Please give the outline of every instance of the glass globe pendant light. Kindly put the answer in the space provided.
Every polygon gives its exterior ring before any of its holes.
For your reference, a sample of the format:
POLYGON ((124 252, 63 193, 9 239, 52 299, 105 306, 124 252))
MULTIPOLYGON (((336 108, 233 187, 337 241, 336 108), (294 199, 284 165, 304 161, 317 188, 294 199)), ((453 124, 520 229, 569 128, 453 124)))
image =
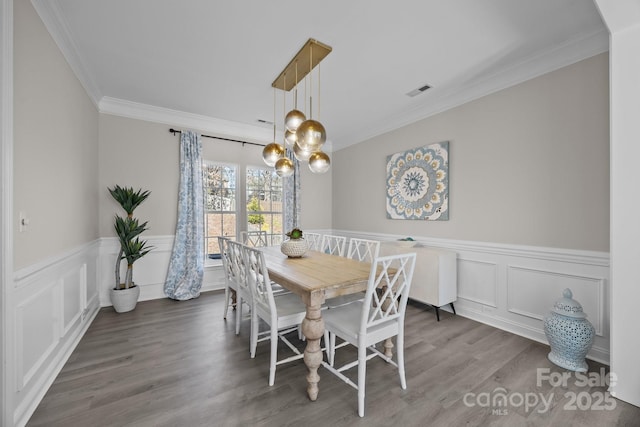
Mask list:
POLYGON ((287 157, 283 157, 276 162, 275 167, 276 174, 281 177, 288 177, 294 174, 294 165, 292 161, 287 157))
MULTIPOLYGON (((293 175, 295 166, 292 160, 286 156, 286 150, 282 157, 276 161, 275 166, 275 171, 278 176, 283 177, 288 177, 293 175)), ((286 110, 286 96, 284 91, 283 94, 283 115, 286 110)), ((286 72, 284 77, 285 81, 286 86, 286 72)), ((275 127, 275 114, 274 116, 274 129, 275 127)), ((275 110, 275 102, 274 104, 274 112, 275 110)))
POLYGON ((280 145, 275 140, 276 131, 275 120, 275 95, 274 99, 274 143, 270 144, 264 149, 263 156, 267 164, 273 164, 277 175, 281 177, 293 176, 297 162, 308 162, 310 170, 314 173, 326 173, 330 168, 330 156, 321 150, 327 139, 326 130, 318 117, 313 116, 313 96, 308 97, 308 109, 303 109, 305 113, 299 110, 297 104, 298 92, 298 85, 303 78, 305 82, 305 91, 303 99, 307 102, 307 87, 312 91, 317 88, 318 94, 317 110, 320 111, 320 62, 331 51, 331 47, 310 38, 274 81, 271 86, 283 91, 284 140, 280 145), (287 113, 286 92, 295 89, 293 109, 287 113), (313 87, 313 69, 318 65, 318 78, 317 87, 313 87), (294 84, 287 84, 287 77, 291 76, 295 70, 295 79, 294 84), (298 64, 302 72, 302 79, 298 79, 298 64), (291 150, 293 155, 286 155, 287 148, 291 150))
POLYGON ((301 123, 303 123, 306 119, 305 114, 295 108, 287 113, 285 120, 285 125, 288 131, 292 132, 296 132, 301 123))
POLYGON ((275 88, 274 90, 274 111, 273 138, 274 142, 266 145, 263 150, 262 154, 264 162, 270 167, 274 167, 278 160, 284 157, 285 153, 284 147, 276 142, 276 135, 275 112, 275 88))
MULTIPOLYGON (((298 79, 297 72, 297 60, 295 66, 295 79, 296 83, 294 91, 294 108, 285 115, 285 123, 286 131, 290 132, 289 138, 287 138, 287 134, 285 132, 285 139, 292 144, 294 143, 295 133, 300 124, 306 120, 306 117, 303 112, 299 111, 297 108, 297 83, 298 79)), ((286 88, 286 72, 284 78, 284 85, 286 88)))
MULTIPOLYGON (((309 112, 310 118, 299 125, 296 131, 297 142, 303 150, 312 152, 319 151, 326 140, 326 132, 324 126, 318 121, 313 119, 312 107, 313 107, 312 97, 310 95, 309 100, 309 112)), ((310 70, 309 77, 311 91, 313 90, 312 73, 310 70)), ((313 48, 310 51, 310 64, 313 64, 313 48)), ((319 77, 318 80, 318 93, 320 93, 320 88, 319 77)), ((319 63, 318 65, 318 78, 319 76, 319 63)), ((318 101, 318 106, 320 105, 318 101)))
POLYGON ((297 142, 302 149, 310 151, 319 151, 326 140, 326 132, 324 126, 318 121, 310 119, 303 122, 298 128, 296 132, 297 142))
POLYGON ((324 173, 328 171, 330 167, 330 160, 329 156, 325 153, 321 151, 316 151, 311 154, 308 160, 309 164, 309 169, 314 173, 324 173))
POLYGON ((285 152, 284 147, 274 141, 273 143, 268 144, 264 147, 262 155, 263 155, 263 159, 266 164, 271 167, 275 166, 276 162, 284 156, 285 152))
POLYGON ((300 161, 308 161, 313 151, 309 150, 302 149, 298 143, 293 144, 293 150, 295 158, 300 161))
POLYGON ((293 146, 297 141, 297 136, 296 132, 293 132, 287 129, 285 132, 285 141, 289 147, 293 147, 293 146))

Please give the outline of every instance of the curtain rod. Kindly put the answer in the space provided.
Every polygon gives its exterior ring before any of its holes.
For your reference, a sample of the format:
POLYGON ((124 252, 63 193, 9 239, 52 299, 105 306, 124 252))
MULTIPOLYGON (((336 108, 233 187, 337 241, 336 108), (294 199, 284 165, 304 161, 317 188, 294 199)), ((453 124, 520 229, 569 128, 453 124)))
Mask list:
MULTIPOLYGON (((252 145, 264 147, 265 145, 263 144, 252 142, 240 140, 226 138, 214 136, 209 135, 201 134, 201 137, 203 137, 221 140, 235 142, 239 143, 252 145)), ((177 133, 182 133, 182 131, 171 128, 170 127, 169 132, 175 135, 177 133)))

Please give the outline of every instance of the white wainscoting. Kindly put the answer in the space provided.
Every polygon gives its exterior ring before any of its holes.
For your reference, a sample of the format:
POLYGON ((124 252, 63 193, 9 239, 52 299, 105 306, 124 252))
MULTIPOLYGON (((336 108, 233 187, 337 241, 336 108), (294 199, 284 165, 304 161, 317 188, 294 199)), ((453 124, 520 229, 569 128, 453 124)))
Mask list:
POLYGON ((73 351, 98 311, 99 303, 97 282, 98 274, 98 245, 95 241, 69 251, 57 257, 51 258, 15 272, 12 293, 13 304, 10 308, 13 328, 8 332, 9 336, 7 342, 12 343, 15 350, 15 368, 7 370, 14 374, 7 379, 12 382, 14 425, 20 426, 25 425, 31 415, 73 351))
MULTIPOLYGON (((426 246, 449 249, 457 252, 458 299, 455 304, 457 314, 547 344, 542 322, 556 300, 562 297, 564 288, 571 288, 575 299, 581 303, 596 331, 594 343, 588 358, 607 364, 610 360, 609 305, 609 253, 462 241, 414 236, 417 241, 426 246)), ((334 230, 334 234, 387 241, 395 240, 404 236, 334 230)), ((451 311, 446 305, 445 310, 451 311)))
MULTIPOLYGON (((166 297, 163 290, 173 246, 174 236, 145 236, 145 240, 154 248, 146 256, 138 260, 134 265, 133 281, 140 287, 140 294, 139 301, 158 299, 166 297)), ((114 287, 115 262, 119 249, 119 241, 115 238, 101 238, 99 243, 100 249, 100 275, 99 286, 100 306, 112 306, 110 299, 110 289, 114 287)), ((224 279, 221 262, 205 265, 205 270, 201 292, 224 289, 224 279)))

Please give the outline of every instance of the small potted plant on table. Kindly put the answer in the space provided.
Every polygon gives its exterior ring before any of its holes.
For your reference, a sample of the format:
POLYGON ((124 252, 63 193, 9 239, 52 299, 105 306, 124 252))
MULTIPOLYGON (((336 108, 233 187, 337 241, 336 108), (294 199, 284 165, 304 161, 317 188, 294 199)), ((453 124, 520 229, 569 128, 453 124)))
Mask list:
POLYGON ((134 210, 149 196, 150 191, 134 190, 130 188, 117 186, 109 190, 111 195, 128 214, 125 218, 115 215, 114 228, 120 244, 120 248, 115 265, 115 286, 111 290, 111 301, 116 312, 121 313, 133 310, 136 306, 140 291, 133 281, 133 264, 148 253, 151 249, 145 240, 140 240, 140 234, 147 230, 147 222, 141 223, 133 215, 134 210), (121 282, 121 262, 124 258, 127 263, 127 268, 124 282, 121 282))
POLYGON ((285 235, 290 238, 281 244, 281 252, 291 258, 296 258, 301 257, 307 252, 308 248, 308 244, 304 239, 302 230, 298 228, 295 228, 285 235))

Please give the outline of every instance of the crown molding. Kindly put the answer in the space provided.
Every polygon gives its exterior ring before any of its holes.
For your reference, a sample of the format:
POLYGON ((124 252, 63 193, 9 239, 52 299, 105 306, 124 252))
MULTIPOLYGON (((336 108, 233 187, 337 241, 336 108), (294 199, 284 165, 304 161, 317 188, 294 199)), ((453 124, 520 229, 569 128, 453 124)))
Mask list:
POLYGON ((99 88, 81 57, 73 36, 57 2, 48 0, 31 0, 35 9, 72 70, 96 107, 98 107, 102 94, 99 88))
MULTIPOLYGON (((175 127, 183 127, 213 134, 216 136, 247 139, 252 142, 269 143, 273 141, 273 129, 201 115, 120 99, 105 96, 100 100, 98 111, 102 113, 140 120, 165 124, 175 127)), ((331 142, 327 141, 323 147, 323 151, 331 153, 331 142)), ((276 140, 281 142, 284 138, 283 131, 276 131, 276 140)))
POLYGON ((609 33, 605 30, 599 30, 554 46, 538 53, 508 68, 487 77, 478 82, 459 86, 453 91, 437 94, 435 89, 431 89, 432 95, 440 98, 433 102, 427 101, 413 109, 388 118, 388 120, 378 126, 370 127, 366 133, 360 130, 344 137, 341 141, 351 141, 345 144, 341 143, 339 148, 344 148, 397 129, 496 92, 524 82, 591 57, 609 50, 609 33))
MULTIPOLYGON (((216 136, 224 136, 247 139, 253 142, 268 143, 273 139, 273 129, 266 128, 195 114, 126 100, 104 96, 100 101, 98 108, 100 113, 108 114, 152 122, 165 124, 175 127, 182 127, 216 134, 216 136)), ((281 131, 279 136, 283 137, 281 131)))

